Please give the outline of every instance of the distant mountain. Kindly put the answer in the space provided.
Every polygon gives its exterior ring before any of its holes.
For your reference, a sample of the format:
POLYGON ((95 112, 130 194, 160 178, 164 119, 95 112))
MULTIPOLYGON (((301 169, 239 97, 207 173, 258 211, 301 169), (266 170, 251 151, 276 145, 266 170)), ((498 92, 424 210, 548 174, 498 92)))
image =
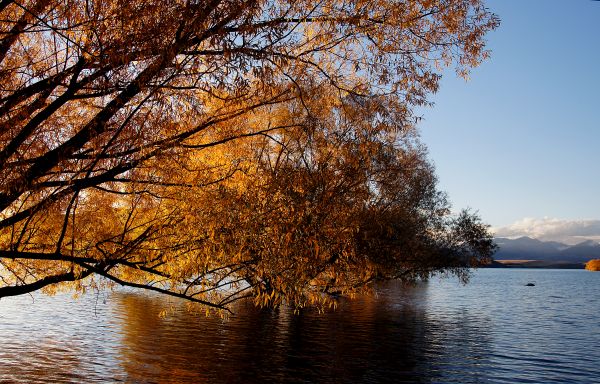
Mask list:
POLYGON ((545 243, 548 244, 549 244, 555 247, 556 249, 561 250, 561 251, 570 247, 569 245, 562 243, 553 241, 549 241, 545 243))
POLYGON ((553 261, 558 261, 574 263, 583 263, 595 258, 600 258, 600 244, 594 241, 590 240, 571 246, 559 242, 549 241, 546 242, 527 237, 521 237, 516 239, 500 238, 494 239, 500 248, 494 256, 495 260, 530 260, 553 261))
POLYGON ((500 248, 494 257, 497 259, 515 259, 538 260, 546 260, 550 258, 554 259, 560 255, 561 249, 562 246, 569 247, 563 244, 554 242, 550 243, 527 237, 521 237, 516 239, 500 238, 495 239, 496 243, 500 248))
POLYGON ((573 260, 577 259, 585 262, 591 259, 596 259, 600 258, 600 244, 594 241, 588 240, 573 246, 561 251, 561 255, 562 254, 569 257, 573 260))

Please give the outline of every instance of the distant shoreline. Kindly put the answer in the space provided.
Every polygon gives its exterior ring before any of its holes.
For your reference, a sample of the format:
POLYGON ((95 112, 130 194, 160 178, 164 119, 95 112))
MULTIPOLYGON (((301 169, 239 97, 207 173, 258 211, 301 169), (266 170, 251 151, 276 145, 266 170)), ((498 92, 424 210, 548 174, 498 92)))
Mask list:
POLYGON ((489 265, 485 268, 535 268, 558 269, 585 269, 585 263, 576 263, 565 261, 558 261, 536 260, 505 260, 495 260, 489 265))

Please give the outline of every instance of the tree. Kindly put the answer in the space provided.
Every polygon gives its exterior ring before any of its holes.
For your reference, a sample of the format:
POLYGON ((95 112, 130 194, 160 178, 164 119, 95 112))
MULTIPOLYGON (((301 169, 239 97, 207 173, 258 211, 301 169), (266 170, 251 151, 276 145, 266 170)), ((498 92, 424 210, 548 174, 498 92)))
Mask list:
POLYGON ((152 290, 220 309, 248 295, 262 305, 326 303, 330 293, 353 293, 378 279, 401 278, 409 280, 448 270, 464 277, 465 268, 489 259, 494 247, 485 226, 467 212, 453 219, 444 196, 435 189, 435 177, 414 127, 413 107, 426 104, 428 95, 437 90, 440 66, 453 64, 462 76, 487 56, 483 38, 499 21, 477 0, 355 1, 244 1, 238 0, 188 1, 34 0, 30 1, 0 1, 0 174, 3 180, 0 195, 0 297, 64 287, 82 289, 111 283, 152 290))
POLYGON ((586 270, 595 271, 600 271, 600 259, 592 259, 586 263, 585 268, 586 270))

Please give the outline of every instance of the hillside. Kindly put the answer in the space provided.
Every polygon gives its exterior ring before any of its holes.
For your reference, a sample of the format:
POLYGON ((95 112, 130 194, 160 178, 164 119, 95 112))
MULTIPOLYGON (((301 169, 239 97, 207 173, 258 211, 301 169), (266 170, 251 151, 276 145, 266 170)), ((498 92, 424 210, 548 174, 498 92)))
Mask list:
MULTIPOLYGON (((494 239, 500 248, 494 256, 497 261, 510 260, 522 260, 544 262, 550 262, 550 265, 560 262, 570 264, 577 264, 584 263, 591 259, 595 259, 600 258, 600 244, 591 240, 587 240, 575 245, 570 246, 562 243, 551 241, 546 242, 527 237, 521 237, 516 239, 500 238, 494 239)), ((532 263, 532 266, 547 266, 549 263, 532 263)))

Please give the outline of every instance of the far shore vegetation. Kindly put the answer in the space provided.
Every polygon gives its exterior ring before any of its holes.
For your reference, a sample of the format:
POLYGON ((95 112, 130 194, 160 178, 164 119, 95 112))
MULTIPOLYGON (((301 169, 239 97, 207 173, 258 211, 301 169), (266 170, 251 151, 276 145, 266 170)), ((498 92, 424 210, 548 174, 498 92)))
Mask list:
POLYGON ((592 259, 586 263, 585 269, 587 270, 594 271, 600 271, 600 259, 592 259))

